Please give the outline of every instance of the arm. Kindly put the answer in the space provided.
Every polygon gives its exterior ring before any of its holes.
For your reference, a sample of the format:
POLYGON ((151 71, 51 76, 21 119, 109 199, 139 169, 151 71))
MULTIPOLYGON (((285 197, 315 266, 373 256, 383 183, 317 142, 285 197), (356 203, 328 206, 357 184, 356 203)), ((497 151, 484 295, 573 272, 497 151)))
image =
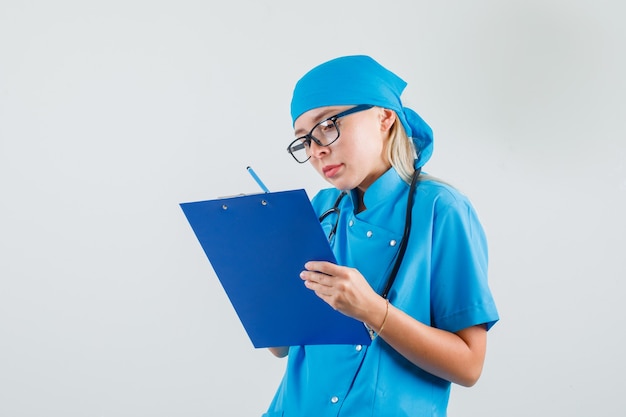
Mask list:
MULTIPOLYGON (((426 371, 442 378, 463 386, 471 386, 476 383, 482 372, 486 349, 487 332, 485 326, 480 325, 467 328, 454 333, 428 326, 414 319, 400 310, 390 305, 383 331, 379 335, 397 351, 410 361, 426 371)), ((384 318, 386 303, 381 297, 378 308, 380 312, 372 312, 366 323, 377 331, 384 318)))
POLYGON ((270 347, 269 350, 273 355, 279 358, 282 358, 287 356, 288 355, 289 347, 270 347))
POLYGON ((335 309, 368 325, 375 330, 379 330, 387 313, 383 332, 379 336, 412 363, 432 374, 463 386, 471 386, 477 381, 482 371, 486 348, 486 330, 484 326, 475 326, 453 333, 425 325, 391 305, 387 311, 386 301, 373 290, 358 270, 333 264, 328 262, 310 262, 305 265, 306 270, 302 272, 301 278, 305 281, 305 285, 335 309))

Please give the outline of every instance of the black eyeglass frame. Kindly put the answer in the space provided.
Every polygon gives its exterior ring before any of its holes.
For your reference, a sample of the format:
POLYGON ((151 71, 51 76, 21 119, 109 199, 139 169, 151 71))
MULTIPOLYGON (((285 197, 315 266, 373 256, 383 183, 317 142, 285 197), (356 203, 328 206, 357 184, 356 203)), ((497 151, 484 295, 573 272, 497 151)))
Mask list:
POLYGON ((340 136, 340 131, 336 122, 338 119, 352 114, 370 109, 375 105, 361 104, 334 115, 319 122, 310 130, 308 134, 299 137, 292 141, 287 148, 287 150, 297 162, 302 164, 307 162, 310 158, 310 154, 304 161, 300 161, 294 154, 294 152, 303 149, 307 144, 310 148, 311 141, 315 142, 318 146, 327 147, 336 142, 340 136), (329 121, 333 123, 337 132, 337 137, 327 144, 323 144, 319 139, 315 138, 312 134, 314 130, 324 123, 330 122, 329 121))

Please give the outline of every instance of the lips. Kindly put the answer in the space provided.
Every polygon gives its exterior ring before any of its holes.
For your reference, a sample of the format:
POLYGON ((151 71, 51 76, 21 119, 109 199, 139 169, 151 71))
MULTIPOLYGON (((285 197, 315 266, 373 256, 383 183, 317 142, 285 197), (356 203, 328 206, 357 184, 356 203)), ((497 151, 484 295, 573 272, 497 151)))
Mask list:
POLYGON ((335 176, 339 171, 341 169, 342 165, 338 164, 339 165, 332 165, 324 166, 322 170, 324 174, 327 178, 331 178, 335 176))

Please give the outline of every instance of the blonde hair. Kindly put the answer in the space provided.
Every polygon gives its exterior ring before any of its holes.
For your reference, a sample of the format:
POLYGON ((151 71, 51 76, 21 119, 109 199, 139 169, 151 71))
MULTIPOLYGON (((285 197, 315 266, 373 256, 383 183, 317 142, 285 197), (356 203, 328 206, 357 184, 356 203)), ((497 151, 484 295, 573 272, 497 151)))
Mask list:
POLYGON ((404 128, 396 115, 396 119, 390 130, 389 136, 389 140, 386 151, 387 159, 400 176, 405 182, 410 183, 415 170, 414 165, 417 154, 412 140, 408 137, 404 128))
MULTIPOLYGON (((410 184, 415 170, 414 165, 418 150, 416 150, 413 140, 409 138, 400 120, 396 116, 396 119, 390 130, 390 134, 388 144, 386 150, 386 155, 388 160, 392 166, 406 183, 410 184)), ((424 181, 428 180, 435 181, 448 185, 452 187, 449 183, 431 175, 420 172, 418 177, 418 181, 424 181)))

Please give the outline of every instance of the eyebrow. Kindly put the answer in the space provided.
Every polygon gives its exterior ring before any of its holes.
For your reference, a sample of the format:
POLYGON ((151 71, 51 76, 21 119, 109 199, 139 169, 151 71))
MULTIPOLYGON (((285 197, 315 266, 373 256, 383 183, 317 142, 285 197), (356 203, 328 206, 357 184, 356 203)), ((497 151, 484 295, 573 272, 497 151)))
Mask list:
MULTIPOLYGON (((322 110, 316 114, 313 120, 318 120, 316 124, 328 118, 333 116, 342 111, 337 108, 332 107, 322 110)), ((310 132, 308 130, 302 128, 295 130, 294 135, 298 137, 310 132)))

